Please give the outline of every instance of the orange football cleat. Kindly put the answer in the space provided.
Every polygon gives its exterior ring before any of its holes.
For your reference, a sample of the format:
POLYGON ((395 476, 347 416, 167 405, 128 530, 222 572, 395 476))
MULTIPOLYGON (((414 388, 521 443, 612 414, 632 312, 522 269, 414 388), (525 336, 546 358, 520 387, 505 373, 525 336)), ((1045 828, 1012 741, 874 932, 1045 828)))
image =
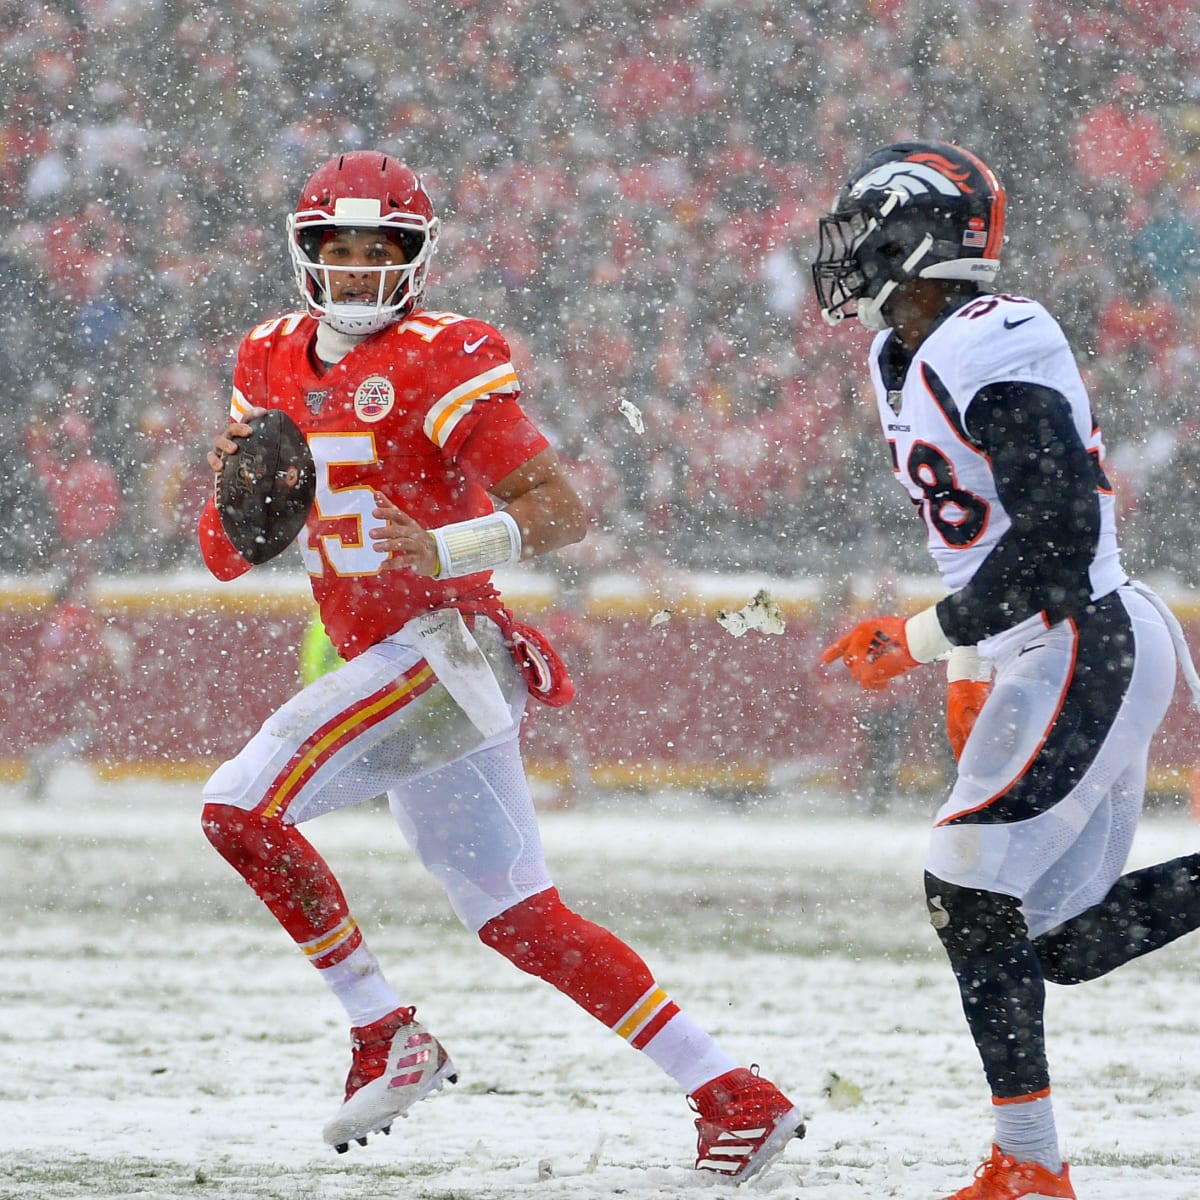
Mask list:
POLYGON ((997 1145, 993 1145, 991 1158, 977 1169, 974 1182, 944 1200, 1055 1200, 1075 1200, 1076 1195, 1070 1182, 1068 1165, 1064 1163, 1061 1173, 1055 1174, 1040 1164, 1029 1162, 1017 1162, 1003 1153, 997 1145))

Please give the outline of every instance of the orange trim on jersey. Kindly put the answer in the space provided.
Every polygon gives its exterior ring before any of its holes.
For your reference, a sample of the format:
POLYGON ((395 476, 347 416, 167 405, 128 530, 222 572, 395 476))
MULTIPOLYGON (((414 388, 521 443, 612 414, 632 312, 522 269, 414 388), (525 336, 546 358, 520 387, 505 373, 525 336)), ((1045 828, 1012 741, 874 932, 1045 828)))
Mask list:
POLYGON ((438 680, 429 664, 422 660, 391 685, 374 693, 336 716, 319 729, 299 748, 269 787, 266 800, 261 810, 265 817, 275 816, 288 805, 302 787, 328 759, 356 736, 393 715, 435 684, 438 680))
MULTIPOLYGON (((920 365, 920 376, 921 384, 955 439, 968 450, 982 458, 991 470, 991 457, 979 446, 968 440, 962 414, 958 412, 958 426, 944 407, 930 381, 929 372, 941 384, 940 378, 927 360, 921 360, 920 365)), ((937 449, 936 443, 930 442, 926 439, 918 438, 913 442, 932 446, 937 449)), ((957 412, 957 403, 946 388, 947 401, 955 406, 957 412)))
POLYGON ((994 1106, 1004 1106, 1030 1102, 1048 1097, 1051 1093, 1051 1088, 1048 1086, 1035 1092, 1016 1097, 1005 1098, 993 1097, 992 1102, 994 1106))
POLYGON ((517 383, 516 371, 511 369, 508 373, 496 379, 491 379, 453 401, 436 419, 431 429, 431 440, 440 447, 444 438, 442 432, 446 424, 456 422, 462 414, 460 410, 473 404, 476 399, 512 386, 517 383))
MULTIPOLYGON (((927 395, 953 437, 972 454, 982 458, 991 471, 991 457, 980 447, 969 441, 957 403, 931 365, 923 360, 920 364, 920 381, 927 395), (945 390, 944 403, 934 386, 934 380, 945 390), (947 409, 947 405, 953 406, 953 414, 947 409)), ((990 528, 993 504, 977 493, 968 493, 983 505, 984 511, 977 534, 968 541, 954 542, 953 549, 964 550, 978 544, 990 528)), ((925 521, 948 547, 951 543, 934 519, 934 491, 922 486, 923 498, 921 502, 925 515, 925 521)), ((937 443, 918 437, 910 448, 910 462, 913 448, 919 445, 928 446, 944 461, 951 474, 954 487, 959 487, 958 473, 955 465, 941 450, 937 443)), ((939 504, 938 519, 942 524, 953 526, 961 525, 944 517, 939 504)), ((963 508, 963 519, 968 518, 967 510, 963 508)), ((898 462, 894 449, 891 456, 898 462)))
POLYGON ((252 406, 246 396, 235 386, 232 391, 230 410, 230 421, 244 421, 247 413, 252 406))
POLYGON ((941 827, 973 813, 981 811, 1007 793, 1028 771, 1041 752, 1062 710, 1074 673, 1078 651, 1078 630, 1073 618, 1067 618, 1066 622, 1071 628, 1073 635, 1071 659, 1056 706, 1035 749, 1017 773, 1002 788, 980 803, 952 814, 936 822, 935 827, 941 827))

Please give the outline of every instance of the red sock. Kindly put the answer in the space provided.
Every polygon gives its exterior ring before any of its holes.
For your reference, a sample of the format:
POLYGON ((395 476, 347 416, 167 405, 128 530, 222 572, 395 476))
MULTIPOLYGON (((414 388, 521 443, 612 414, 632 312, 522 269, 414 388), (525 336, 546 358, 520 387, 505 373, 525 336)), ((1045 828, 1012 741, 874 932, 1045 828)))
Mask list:
POLYGON ((239 873, 317 968, 325 968, 344 959, 362 943, 362 936, 348 910, 344 894, 326 862, 294 826, 228 805, 209 803, 203 809, 202 826, 210 842, 239 873))
MULTIPOLYGON (((507 910, 482 927, 478 934, 482 942, 505 956, 524 972, 543 978, 611 1029, 623 1024, 649 993, 658 993, 653 976, 641 957, 615 935, 566 908, 553 887, 507 910)), ((664 1007, 658 1027, 678 1009, 663 996, 664 1007)))

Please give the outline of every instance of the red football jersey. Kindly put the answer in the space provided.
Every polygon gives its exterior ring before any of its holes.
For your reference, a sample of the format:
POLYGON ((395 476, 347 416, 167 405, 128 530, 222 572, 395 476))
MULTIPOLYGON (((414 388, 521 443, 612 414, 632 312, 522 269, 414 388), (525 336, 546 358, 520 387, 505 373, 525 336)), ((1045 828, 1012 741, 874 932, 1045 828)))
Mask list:
MULTIPOLYGON (((398 629, 415 615, 486 587, 491 572, 438 581, 401 569, 386 569, 367 532, 381 523, 371 516, 378 490, 427 529, 493 512, 488 489, 549 445, 517 403, 520 387, 505 338, 489 324, 456 314, 420 311, 368 338, 333 366, 320 371, 315 364, 316 320, 295 313, 257 326, 241 344, 234 369, 231 417, 241 419, 249 406, 284 409, 305 433, 317 468, 316 500, 299 542, 325 628, 342 656, 349 659, 398 629)), ((221 579, 233 578, 250 568, 225 538, 211 498, 201 522, 201 544, 208 567, 221 579)))

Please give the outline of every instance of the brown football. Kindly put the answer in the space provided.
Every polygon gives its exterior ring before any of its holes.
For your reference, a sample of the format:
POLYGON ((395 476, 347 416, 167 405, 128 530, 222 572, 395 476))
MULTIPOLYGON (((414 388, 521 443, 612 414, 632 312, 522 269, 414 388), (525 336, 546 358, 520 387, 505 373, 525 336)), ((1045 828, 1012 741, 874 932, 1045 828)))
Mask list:
POLYGON ((250 562, 258 565, 278 555, 291 543, 303 527, 314 500, 316 481, 315 465, 306 438, 294 421, 282 410, 273 409, 248 421, 252 434, 235 440, 239 451, 226 458, 217 489, 217 507, 224 530, 239 553, 250 562))

